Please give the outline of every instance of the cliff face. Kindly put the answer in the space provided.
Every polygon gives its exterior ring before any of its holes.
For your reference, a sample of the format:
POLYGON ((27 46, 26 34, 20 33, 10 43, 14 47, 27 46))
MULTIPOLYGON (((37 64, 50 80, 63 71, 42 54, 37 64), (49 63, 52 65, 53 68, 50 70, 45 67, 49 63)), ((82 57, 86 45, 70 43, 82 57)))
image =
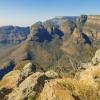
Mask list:
POLYGON ((74 18, 75 17, 72 18, 68 17, 70 18, 64 17, 65 18, 61 17, 57 17, 59 18, 53 18, 55 19, 48 20, 42 23, 43 22, 40 22, 36 23, 31 26, 31 31, 29 32, 31 32, 28 39, 30 40, 34 40, 40 42, 44 42, 46 40, 50 42, 53 38, 54 36, 58 36, 60 40, 61 39, 62 39, 67 36, 68 37, 73 31, 75 27, 76 26, 74 22, 75 22, 76 17, 74 18))
POLYGON ((69 36, 69 38, 64 40, 63 43, 62 47, 61 49, 68 53, 75 54, 75 52, 77 52, 80 48, 81 46, 81 49, 87 46, 88 45, 90 47, 98 47, 99 49, 100 45, 99 47, 100 41, 99 43, 100 37, 100 16, 98 15, 80 15, 82 16, 78 17, 76 23, 75 21, 76 27, 74 28, 74 32, 73 30, 72 35, 69 36))
POLYGON ((87 23, 92 24, 100 25, 100 15, 91 15, 87 16, 87 23))
POLYGON ((27 35, 29 40, 34 38, 36 40, 41 42, 42 41, 46 40, 51 41, 53 36, 54 35, 58 35, 59 38, 63 38, 68 37, 69 39, 69 36, 73 33, 75 28, 80 28, 83 32, 84 33, 90 36, 94 36, 95 38, 100 39, 100 28, 99 30, 100 24, 100 16, 98 15, 82 15, 79 17, 56 17, 52 19, 46 21, 42 23, 43 22, 40 22, 36 23, 31 26, 30 30, 29 32, 29 27, 23 28, 25 27, 20 27, 8 26, 0 27, 0 43, 20 43, 20 42, 25 40, 27 37, 27 35), (28 34, 31 33, 30 35, 28 34), (76 20, 77 19, 79 20, 76 20))
MULTIPOLYGON (((12 47, 8 47, 11 49, 6 48, 6 52, 5 50, 1 50, 4 51, 0 56, 0 64, 1 62, 0 68, 3 68, 7 66, 3 63, 8 62, 7 64, 12 60, 14 60, 15 64, 15 65, 21 61, 23 62, 28 60, 32 60, 34 59, 36 66, 45 66, 46 64, 46 68, 52 62, 53 62, 54 66, 57 59, 60 63, 64 57, 61 57, 63 53, 68 54, 74 55, 80 57, 78 58, 82 60, 84 59, 80 56, 87 56, 88 53, 90 49, 90 51, 94 51, 94 49, 100 48, 100 34, 99 30, 100 16, 91 16, 83 15, 79 17, 58 17, 48 20, 44 22, 38 22, 34 24, 30 27, 30 34, 28 34, 29 28, 24 28, 9 26, 0 28, 0 34, 1 38, 0 41, 4 42, 5 44, 5 41, 11 41, 14 43, 18 43, 16 42, 21 41, 23 42, 19 44, 12 47), (41 56, 45 60, 41 61, 41 56), (42 45, 41 47, 40 45, 40 44, 42 45), (45 46, 43 47, 42 47, 43 45, 45 46), (36 43, 35 45, 33 44, 36 43), (27 36, 27 40, 26 38, 27 36), (44 42, 45 40, 45 44, 44 42)), ((92 53, 90 52, 89 54, 91 55, 92 53)))
POLYGON ((42 42, 46 40, 50 42, 55 35, 59 37, 60 39, 64 39, 65 40, 69 38, 70 38, 71 35, 75 36, 77 38, 81 38, 79 39, 83 38, 82 36, 84 35, 80 33, 83 33, 88 36, 93 39, 100 39, 100 28, 99 30, 100 24, 100 16, 98 15, 99 16, 95 15, 80 15, 82 16, 75 18, 77 17, 73 18, 75 17, 72 18, 74 19, 65 17, 63 18, 64 17, 59 17, 49 20, 46 21, 42 23, 42 22, 35 23, 35 24, 31 26, 31 34, 29 36, 29 40, 35 40, 39 42, 42 42), (75 31, 77 30, 78 32, 75 31))
POLYGON ((89 15, 88 17, 87 15, 87 19, 86 22, 83 27, 83 32, 86 33, 86 34, 91 36, 97 39, 100 39, 100 16, 98 15, 89 15))

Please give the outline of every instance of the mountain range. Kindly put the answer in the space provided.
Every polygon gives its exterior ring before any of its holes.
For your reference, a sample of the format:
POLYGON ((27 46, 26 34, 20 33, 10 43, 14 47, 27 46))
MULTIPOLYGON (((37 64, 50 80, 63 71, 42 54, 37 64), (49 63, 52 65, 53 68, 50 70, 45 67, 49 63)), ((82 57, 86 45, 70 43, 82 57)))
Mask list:
POLYGON ((100 95, 98 91, 100 91, 100 86, 99 82, 100 74, 100 49, 100 35, 100 15, 83 15, 79 16, 58 16, 54 18, 47 20, 43 22, 37 22, 32 25, 27 27, 11 26, 4 26, 0 27, 0 100, 95 100, 94 98, 98 98, 96 100, 100 100, 100 95), (95 94, 92 97, 91 94, 95 94), (50 95, 49 93, 50 90, 50 95))
MULTIPOLYGON (((71 17, 63 16, 60 17, 60 16, 47 20, 44 22, 38 22, 29 27, 7 26, 0 27, 0 42, 1 46, 0 50, 1 50, 0 58, 0 62, 1 64, 0 69, 3 70, 5 70, 1 68, 5 68, 8 67, 11 62, 13 61, 16 67, 18 61, 19 62, 21 61, 25 62, 29 60, 35 61, 36 60, 31 54, 31 52, 34 56, 38 56, 35 54, 33 54, 37 51, 32 49, 35 49, 43 49, 47 54, 48 56, 48 52, 43 46, 43 45, 47 46, 51 46, 52 49, 50 52, 53 52, 54 47, 53 47, 50 45, 54 45, 56 49, 56 46, 59 52, 68 54, 73 55, 77 54, 77 56, 78 56, 80 52, 84 54, 85 51, 87 50, 83 51, 85 49, 90 49, 91 52, 98 48, 99 48, 100 34, 99 35, 100 29, 99 31, 100 21, 100 16, 98 15, 82 15, 80 16, 69 16, 71 17), (37 45, 40 47, 35 47, 37 45), (35 60, 33 60, 34 58, 35 60), (55 43, 52 43, 53 42, 55 43), (45 44, 46 42, 46 45, 45 44)), ((36 62, 34 63, 38 62, 39 58, 38 58, 36 62)), ((50 66, 48 63, 46 66, 50 66)), ((45 63, 47 63, 46 60, 45 63)), ((55 66, 55 61, 54 64, 55 66)), ((54 51, 56 52, 56 50, 54 51)))

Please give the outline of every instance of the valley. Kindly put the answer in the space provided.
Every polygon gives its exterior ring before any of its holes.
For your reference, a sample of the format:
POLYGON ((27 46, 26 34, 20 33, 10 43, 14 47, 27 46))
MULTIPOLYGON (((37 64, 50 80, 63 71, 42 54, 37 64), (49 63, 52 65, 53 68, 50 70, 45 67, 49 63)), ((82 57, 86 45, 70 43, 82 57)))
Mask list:
POLYGON ((100 15, 81 15, 79 16, 60 16, 41 22, 39 21, 28 27, 6 26, 0 27, 0 82, 0 100, 100 100, 100 85, 99 81, 100 75, 100 33, 100 15), (90 94, 94 94, 93 96, 90 94), (49 93, 50 90, 50 95, 49 93))

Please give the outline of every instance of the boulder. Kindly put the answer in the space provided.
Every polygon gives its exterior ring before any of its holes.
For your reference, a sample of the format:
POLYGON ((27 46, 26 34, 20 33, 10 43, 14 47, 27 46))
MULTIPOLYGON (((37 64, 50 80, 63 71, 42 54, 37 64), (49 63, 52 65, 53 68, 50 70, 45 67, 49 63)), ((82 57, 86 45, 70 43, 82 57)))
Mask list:
POLYGON ((53 78, 52 79, 56 78, 60 78, 59 77, 58 73, 57 73, 52 70, 48 71, 44 74, 49 78, 53 78))
POLYGON ((12 71, 5 75, 1 81, 0 82, 0 100, 7 100, 6 98, 7 94, 8 96, 10 92, 11 93, 13 89, 13 88, 17 87, 17 81, 19 77, 20 73, 20 71, 18 70, 14 70, 16 71, 12 71))
POLYGON ((37 92, 38 94, 42 89, 44 85, 45 81, 47 78, 44 73, 37 72, 31 75, 22 82, 19 86, 20 87, 15 88, 15 89, 10 95, 9 93, 8 100, 21 100, 28 99, 28 96, 32 93, 33 98, 35 98, 37 92))
POLYGON ((26 64, 24 68, 21 70, 20 75, 20 76, 17 83, 18 85, 26 78, 34 72, 36 71, 35 65, 34 67, 32 63, 27 63, 29 64, 26 64))
POLYGON ((24 68, 22 70, 24 76, 26 77, 31 73, 36 71, 35 65, 34 67, 32 63, 27 63, 29 64, 26 64, 24 68))
POLYGON ((63 85, 59 84, 59 81, 62 81, 58 79, 54 79, 56 80, 51 80, 51 81, 46 83, 44 87, 42 92, 39 97, 39 100, 74 100, 74 98, 72 96, 71 92, 64 87, 63 85))
POLYGON ((100 63, 100 49, 96 51, 95 55, 92 59, 92 63, 95 65, 99 63, 100 63))
POLYGON ((20 71, 19 70, 16 70, 12 71, 5 75, 1 81, 0 82, 0 89, 3 88, 10 88, 8 89, 12 88, 15 88, 17 85, 17 81, 20 75, 20 71))
POLYGON ((98 85, 99 81, 100 82, 100 63, 96 65, 90 64, 89 63, 87 67, 85 71, 84 69, 80 74, 81 75, 77 75, 79 76, 79 82, 83 84, 87 84, 86 83, 90 85, 94 88, 98 88, 99 83, 98 85))
POLYGON ((35 65, 34 67, 32 63, 29 63, 25 65, 25 67, 21 70, 20 75, 20 76, 17 82, 17 86, 26 78, 34 72, 36 71, 35 65))

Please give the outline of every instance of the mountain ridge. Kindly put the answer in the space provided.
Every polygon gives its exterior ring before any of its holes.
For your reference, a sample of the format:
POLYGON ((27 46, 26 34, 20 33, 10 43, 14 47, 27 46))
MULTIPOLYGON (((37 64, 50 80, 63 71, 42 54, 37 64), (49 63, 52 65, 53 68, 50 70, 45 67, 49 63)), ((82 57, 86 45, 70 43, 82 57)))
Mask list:
MULTIPOLYGON (((90 49, 90 53, 88 53, 92 56, 95 50, 99 48, 99 42, 100 36, 99 38, 99 33, 96 32, 99 26, 97 23, 93 29, 94 23, 93 26, 88 21, 88 16, 86 15, 82 15, 77 18, 75 16, 75 21, 68 19, 64 19, 65 21, 58 25, 57 23, 56 25, 50 21, 40 22, 33 24, 30 28, 30 34, 26 33, 26 35, 24 34, 26 38, 21 40, 21 42, 17 43, 16 44, 15 48, 13 45, 9 47, 8 47, 5 49, 11 48, 8 53, 7 51, 4 50, 5 54, 7 52, 7 56, 4 56, 3 61, 2 59, 3 55, 0 57, 2 66, 0 66, 0 68, 4 68, 9 66, 10 61, 12 61, 15 63, 15 67, 20 62, 26 62, 29 60, 33 60, 34 64, 37 66, 42 67, 41 69, 45 70, 46 69, 42 66, 46 66, 47 67, 52 65, 46 63, 49 61, 47 61, 41 62, 40 58, 42 58, 39 56, 43 56, 45 55, 41 53, 44 53, 46 54, 45 57, 47 57, 46 59, 49 60, 50 58, 58 60, 58 62, 62 63, 62 60, 59 59, 65 59, 65 57, 59 55, 60 53, 64 55, 65 54, 71 55, 71 56, 75 55, 81 58, 82 61, 83 59, 79 53, 83 53, 84 55, 82 56, 86 56, 90 49), (48 45, 51 46, 52 50, 45 49, 48 45), (52 58, 53 56, 56 52, 59 56, 52 58), (40 54, 39 49, 42 51, 40 54), (81 52, 81 48, 83 51, 85 52, 81 52), (7 64, 5 63, 6 61, 7 63, 7 64), (41 64, 38 63, 42 62, 41 63, 41 64), (37 52, 36 54, 34 53, 37 52), (82 35, 83 33, 83 37, 82 35), (43 45, 45 46, 42 46, 43 45), (54 51, 54 54, 53 53, 54 51)), ((57 67, 57 64, 52 60, 51 62, 55 65, 55 63, 57 67)), ((58 18, 60 20, 62 19, 61 16, 60 19, 58 18)), ((91 15, 89 18, 91 19, 91 15)), ((96 22, 96 18, 94 21, 96 22)), ((91 20, 89 21, 93 21, 94 20, 91 20)), ((53 21, 55 19, 54 17, 53 21)), ((51 18, 50 20, 52 20, 51 18)), ((70 66, 69 64, 68 66, 70 66)), ((11 27, 12 29, 12 26, 11 27)), ((61 65, 62 67, 62 64, 61 65)), ((64 66, 65 68, 65 65, 64 66)))

